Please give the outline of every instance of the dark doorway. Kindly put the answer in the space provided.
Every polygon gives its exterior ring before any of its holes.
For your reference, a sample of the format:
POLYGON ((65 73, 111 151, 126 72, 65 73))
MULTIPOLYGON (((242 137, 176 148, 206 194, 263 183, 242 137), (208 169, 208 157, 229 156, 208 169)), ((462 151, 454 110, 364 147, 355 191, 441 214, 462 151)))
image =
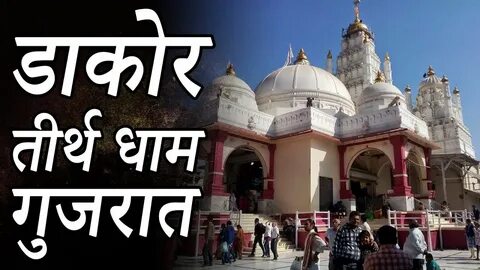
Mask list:
POLYGON ((332 178, 324 177, 319 177, 319 183, 320 199, 319 210, 323 211, 327 211, 331 208, 330 207, 333 202, 333 180, 332 178))
POLYGON ((227 192, 235 195, 236 201, 235 209, 236 208, 248 213, 257 212, 258 206, 258 199, 263 191, 263 185, 264 187, 263 167, 257 154, 251 149, 246 147, 238 148, 230 154, 226 162, 224 174, 227 192))

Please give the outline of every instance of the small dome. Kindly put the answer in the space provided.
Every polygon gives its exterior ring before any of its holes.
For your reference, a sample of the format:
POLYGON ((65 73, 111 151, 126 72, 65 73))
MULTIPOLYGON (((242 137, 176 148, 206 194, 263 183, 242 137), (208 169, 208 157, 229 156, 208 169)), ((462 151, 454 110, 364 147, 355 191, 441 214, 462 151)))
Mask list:
POLYGON ((258 105, 260 110, 277 115, 298 109, 300 107, 306 107, 307 98, 314 98, 314 107, 321 109, 328 109, 337 112, 342 107, 344 112, 350 115, 354 114, 355 110, 350 94, 342 82, 332 74, 320 68, 310 65, 303 48, 299 53, 294 65, 288 65, 274 71, 264 78, 257 87, 255 92, 258 105))
POLYGON ((226 71, 226 74, 217 78, 213 80, 212 84, 205 89, 204 97, 204 101, 211 101, 216 99, 221 96, 229 100, 245 107, 252 110, 258 111, 258 107, 255 98, 255 94, 247 83, 242 80, 235 75, 236 74, 232 64, 229 64, 226 71))
POLYGON ((377 75, 376 83, 373 84, 364 89, 359 97, 358 108, 359 113, 366 113, 383 109, 387 107, 393 102, 398 104, 398 101, 401 106, 406 108, 405 100, 404 96, 398 88, 392 84, 383 82, 381 75, 377 75))

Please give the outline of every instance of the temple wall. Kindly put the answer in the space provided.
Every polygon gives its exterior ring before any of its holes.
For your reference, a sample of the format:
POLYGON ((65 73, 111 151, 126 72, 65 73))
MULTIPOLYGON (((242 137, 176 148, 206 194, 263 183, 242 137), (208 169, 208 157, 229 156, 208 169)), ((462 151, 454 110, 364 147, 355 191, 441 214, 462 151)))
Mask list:
POLYGON ((339 192, 340 188, 339 177, 339 160, 337 144, 331 141, 316 137, 311 139, 311 147, 310 151, 311 155, 311 176, 310 190, 311 210, 319 210, 320 200, 319 177, 325 177, 332 178, 333 186, 333 202, 340 200, 339 192))
POLYGON ((298 136, 278 141, 275 154, 275 187, 274 204, 284 213, 299 211, 306 211, 311 209, 310 183, 311 179, 310 172, 310 138, 307 136, 298 136))

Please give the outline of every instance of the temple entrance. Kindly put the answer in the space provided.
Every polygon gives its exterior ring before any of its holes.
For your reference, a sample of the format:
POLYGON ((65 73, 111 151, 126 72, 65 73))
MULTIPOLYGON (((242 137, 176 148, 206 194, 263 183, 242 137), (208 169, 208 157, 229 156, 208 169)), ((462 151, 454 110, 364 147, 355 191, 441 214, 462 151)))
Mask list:
POLYGON ((231 194, 235 195, 235 204, 236 208, 248 213, 257 212, 258 208, 258 200, 263 192, 264 186, 263 182, 264 176, 264 170, 263 165, 258 155, 253 149, 246 147, 242 147, 233 151, 229 156, 226 161, 224 172, 224 178, 226 185, 226 191, 231 194))
POLYGON ((428 193, 427 186, 426 182, 423 182, 422 179, 426 179, 426 175, 424 175, 425 170, 421 160, 414 152, 410 152, 407 157, 407 164, 408 184, 412 187, 411 191, 415 198, 420 198, 426 196, 428 193))
POLYGON ((393 186, 392 165, 389 158, 381 151, 376 149, 367 149, 356 157, 351 166, 349 171, 350 187, 352 193, 355 197, 357 210, 361 212, 372 212, 382 208, 383 202, 383 196, 388 194, 392 187, 393 186))

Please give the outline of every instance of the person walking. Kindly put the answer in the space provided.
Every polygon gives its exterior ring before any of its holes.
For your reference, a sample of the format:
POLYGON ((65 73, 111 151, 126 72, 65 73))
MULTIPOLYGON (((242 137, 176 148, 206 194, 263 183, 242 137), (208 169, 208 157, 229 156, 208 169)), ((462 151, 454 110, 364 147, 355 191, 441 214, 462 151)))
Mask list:
POLYGON ((472 211, 475 221, 479 221, 480 219, 480 210, 478 208, 477 209, 475 205, 472 205, 472 211))
POLYGON ((409 225, 410 231, 403 246, 403 250, 409 255, 412 260, 413 264, 413 270, 423 270, 423 266, 425 262, 424 260, 424 256, 427 252, 427 246, 422 232, 419 228, 419 224, 416 220, 412 220, 409 225))
POLYGON ((349 216, 349 222, 340 228, 337 233, 332 251, 334 259, 335 270, 356 269, 361 257, 361 252, 359 246, 359 236, 362 230, 359 226, 361 221, 360 214, 356 211, 352 211, 349 216))
POLYGON ((227 238, 226 233, 227 235, 227 231, 226 224, 224 223, 222 223, 219 235, 219 239, 218 243, 219 243, 217 250, 217 254, 221 260, 222 262, 222 264, 228 263, 230 262, 228 254, 228 245, 226 240, 227 238))
POLYGON ((413 266, 413 263, 409 255, 405 253, 401 250, 396 248, 398 240, 397 235, 397 230, 393 227, 389 225, 383 225, 377 232, 378 237, 379 239, 380 247, 378 252, 371 254, 365 258, 365 261, 363 266, 364 270, 411 270, 413 266))
POLYGON ((260 223, 258 218, 255 218, 254 224, 255 222, 254 233, 254 241, 252 251, 249 257, 254 257, 257 243, 258 243, 262 251, 263 257, 265 254, 265 252, 264 247, 262 243, 262 237, 265 232, 265 227, 264 225, 260 223))
POLYGON ((279 237, 280 236, 279 229, 277 226, 278 225, 274 222, 272 223, 271 234, 271 249, 274 257, 273 260, 277 260, 278 258, 277 246, 279 237))
POLYGON ((476 245, 475 236, 475 229, 473 224, 470 219, 467 219, 466 222, 465 231, 467 242, 467 246, 470 251, 471 255, 470 258, 475 258, 475 249, 476 245))
POLYGON ((225 240, 227 244, 227 248, 228 250, 227 255, 230 262, 231 262, 232 258, 234 263, 236 260, 236 255, 234 249, 233 244, 235 237, 235 230, 230 220, 228 220, 227 223, 226 231, 225 236, 225 240))
POLYGON ((214 231, 214 227, 213 220, 212 216, 208 216, 207 221, 207 227, 206 227, 204 236, 205 240, 202 253, 203 257, 203 265, 206 266, 210 266, 212 265, 213 257, 212 251, 213 247, 213 243, 215 238, 214 231))
POLYGON ((263 256, 261 257, 270 257, 270 251, 271 233, 272 227, 269 222, 266 222, 265 228, 264 239, 264 248, 265 252, 263 256))
POLYGON ((244 237, 244 232, 242 227, 240 226, 242 225, 237 225, 237 231, 235 239, 235 249, 236 255, 239 260, 241 260, 243 256, 244 237))
POLYGON ((304 254, 302 264, 302 270, 318 270, 319 268, 318 263, 319 259, 318 258, 318 254, 322 252, 327 245, 318 235, 316 229, 315 223, 313 219, 307 219, 304 225, 305 230, 308 234, 305 243, 304 254))
POLYGON ((476 260, 479 260, 480 242, 480 223, 476 221, 474 222, 475 230, 475 237, 476 253, 476 260))
POLYGON ((326 230, 326 242, 328 243, 329 251, 330 249, 329 256, 329 262, 328 269, 330 270, 334 270, 333 254, 332 251, 334 245, 336 234, 340 226, 341 221, 337 218, 332 219, 332 226, 326 230))

